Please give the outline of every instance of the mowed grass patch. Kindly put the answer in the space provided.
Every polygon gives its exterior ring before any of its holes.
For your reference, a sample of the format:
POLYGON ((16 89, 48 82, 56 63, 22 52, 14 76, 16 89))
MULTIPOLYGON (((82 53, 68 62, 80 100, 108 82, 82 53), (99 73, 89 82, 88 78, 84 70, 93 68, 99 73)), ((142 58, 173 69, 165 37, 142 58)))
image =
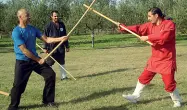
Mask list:
MULTIPOLYGON (((81 45, 76 47, 72 47, 69 53, 66 53, 66 69, 78 80, 74 81, 73 79, 65 81, 60 81, 59 68, 56 63, 53 68, 57 74, 56 87, 56 101, 58 105, 58 110, 168 110, 172 109, 173 104, 170 98, 168 93, 165 92, 163 83, 159 74, 153 79, 150 85, 146 87, 138 104, 132 104, 122 98, 122 94, 132 93, 136 84, 138 77, 142 71, 151 53, 150 54, 151 49, 147 44, 143 44, 139 46, 127 45, 122 41, 123 43, 115 47, 110 45, 106 43, 100 43, 101 46, 93 48, 89 47, 90 44, 81 45)), ((25 92, 22 96, 20 105, 22 109, 37 110, 57 110, 57 108, 45 107, 41 105, 42 99, 42 92, 44 84, 43 78, 33 72, 30 78, 25 92)), ((185 110, 187 104, 186 71, 186 61, 187 51, 185 51, 187 48, 184 44, 185 40, 180 40, 182 41, 177 42, 177 57, 178 71, 176 75, 177 85, 183 99, 183 107, 179 108, 179 110, 185 110)), ((2 61, 0 65, 0 81, 0 90, 4 91, 9 92, 12 86, 14 74, 15 57, 13 52, 9 52, 7 53, 0 53, 0 61, 2 61)), ((2 95, 0 95, 0 109, 6 110, 10 101, 10 98, 2 95)), ((70 39, 70 43, 73 42, 75 43, 80 41, 74 39, 72 35, 72 39, 70 39)), ((107 39, 113 36, 104 36, 101 40, 107 39)), ((45 56, 44 54, 40 54, 41 56, 45 56)), ((111 43, 115 45, 115 42, 111 43)), ((123 38, 124 36, 120 36, 123 38)), ((98 45, 99 43, 95 44, 98 45)))
MULTIPOLYGON (((136 46, 142 46, 146 44, 146 43, 141 42, 135 37, 131 35, 117 34, 113 35, 95 35, 94 40, 94 48, 106 48, 119 47, 136 46)), ((91 35, 84 35, 80 36, 71 36, 69 40, 72 47, 75 48, 85 48, 83 49, 87 48, 91 48, 92 46, 92 39, 91 35)))

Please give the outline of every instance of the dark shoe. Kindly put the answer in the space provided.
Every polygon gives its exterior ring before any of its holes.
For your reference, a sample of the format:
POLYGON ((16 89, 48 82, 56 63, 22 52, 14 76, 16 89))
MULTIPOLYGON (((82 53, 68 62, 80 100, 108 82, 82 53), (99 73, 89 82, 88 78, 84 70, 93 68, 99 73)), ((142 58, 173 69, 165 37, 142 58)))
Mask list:
POLYGON ((17 107, 10 105, 9 106, 7 110, 18 110, 18 107, 17 107))
POLYGON ((67 77, 64 78, 62 78, 61 81, 70 79, 67 77))
POLYGON ((6 110, 18 110, 18 108, 14 107, 10 107, 6 110))

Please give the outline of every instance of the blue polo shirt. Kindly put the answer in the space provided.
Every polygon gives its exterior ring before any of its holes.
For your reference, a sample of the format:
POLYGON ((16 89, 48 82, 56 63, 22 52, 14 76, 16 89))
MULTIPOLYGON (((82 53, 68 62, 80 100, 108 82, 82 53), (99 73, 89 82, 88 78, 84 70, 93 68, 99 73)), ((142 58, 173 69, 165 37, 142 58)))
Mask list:
POLYGON ((14 50, 16 57, 16 59, 20 60, 29 61, 29 58, 23 54, 24 53, 20 50, 19 46, 25 44, 26 48, 36 56, 39 57, 37 53, 36 52, 36 38, 41 38, 42 34, 38 29, 33 26, 29 25, 27 25, 26 28, 21 28, 20 26, 16 26, 13 30, 12 34, 12 38, 14 42, 14 50))

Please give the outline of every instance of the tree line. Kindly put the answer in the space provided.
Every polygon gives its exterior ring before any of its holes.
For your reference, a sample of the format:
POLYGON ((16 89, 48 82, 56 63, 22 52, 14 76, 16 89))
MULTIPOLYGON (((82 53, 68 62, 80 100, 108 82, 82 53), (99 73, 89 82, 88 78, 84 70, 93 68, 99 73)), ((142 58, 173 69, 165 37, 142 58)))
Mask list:
MULTIPOLYGON (((64 22, 68 31, 73 27, 80 18, 86 9, 83 4, 89 5, 93 0, 10 0, 5 3, 0 2, 0 33, 10 33, 17 24, 17 18, 16 13, 18 9, 23 8, 28 9, 31 15, 31 24, 37 27, 42 31, 46 23, 50 21, 50 12, 53 10, 58 10, 60 15, 60 19, 64 22)), ((92 8, 109 17, 114 20, 127 25, 139 24, 147 21, 147 14, 148 10, 152 7, 159 7, 167 16, 171 17, 176 24, 178 33, 187 33, 187 4, 186 0, 96 0, 96 1, 92 8)), ((117 26, 97 15, 92 12, 88 12, 87 14, 72 34, 77 35, 95 33, 102 33, 106 34, 107 33, 111 34, 116 32, 117 26)))

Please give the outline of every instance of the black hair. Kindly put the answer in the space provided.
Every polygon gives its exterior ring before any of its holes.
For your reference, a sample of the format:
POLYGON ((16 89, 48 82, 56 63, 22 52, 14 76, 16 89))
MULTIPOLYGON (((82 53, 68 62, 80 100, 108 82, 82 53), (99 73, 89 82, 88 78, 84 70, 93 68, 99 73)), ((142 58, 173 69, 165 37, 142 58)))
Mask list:
POLYGON ((53 10, 53 12, 52 10, 50 16, 53 16, 53 13, 57 13, 58 15, 58 11, 57 10, 53 10))
POLYGON ((153 15, 158 14, 159 17, 164 18, 165 16, 162 12, 160 8, 156 7, 152 7, 154 8, 150 8, 149 11, 150 13, 151 11, 153 15))
POLYGON ((173 20, 173 18, 168 16, 167 16, 165 17, 164 18, 164 19, 169 20, 173 20))

